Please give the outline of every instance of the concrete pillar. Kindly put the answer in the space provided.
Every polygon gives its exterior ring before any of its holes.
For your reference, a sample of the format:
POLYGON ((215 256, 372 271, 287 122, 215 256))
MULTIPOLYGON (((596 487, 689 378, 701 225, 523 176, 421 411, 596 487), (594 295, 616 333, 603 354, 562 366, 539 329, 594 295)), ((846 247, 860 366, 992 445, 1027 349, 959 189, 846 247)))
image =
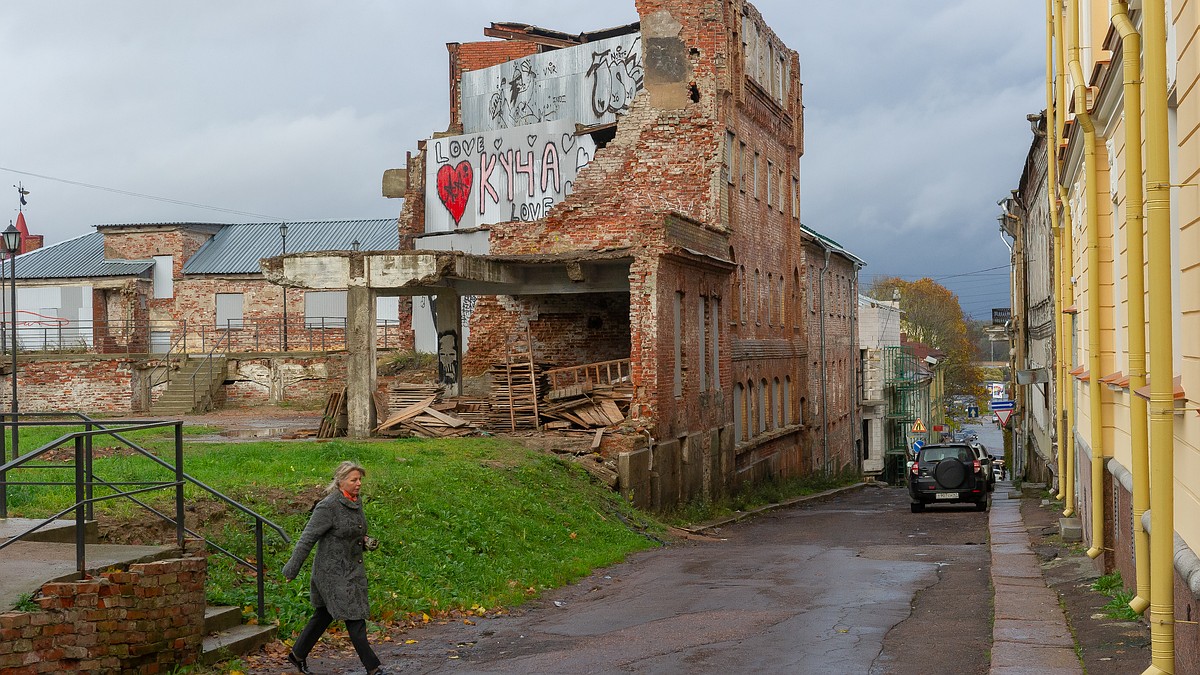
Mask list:
POLYGON ((348 436, 354 438, 368 438, 376 422, 372 393, 376 387, 376 341, 375 337, 376 317, 375 291, 363 286, 352 286, 347 289, 347 307, 346 344, 348 353, 347 366, 347 396, 348 436))
POLYGON ((461 300, 458 294, 450 290, 442 290, 434 297, 434 320, 437 339, 439 382, 443 387, 446 395, 457 396, 461 394, 461 354, 462 350, 461 329, 461 300))

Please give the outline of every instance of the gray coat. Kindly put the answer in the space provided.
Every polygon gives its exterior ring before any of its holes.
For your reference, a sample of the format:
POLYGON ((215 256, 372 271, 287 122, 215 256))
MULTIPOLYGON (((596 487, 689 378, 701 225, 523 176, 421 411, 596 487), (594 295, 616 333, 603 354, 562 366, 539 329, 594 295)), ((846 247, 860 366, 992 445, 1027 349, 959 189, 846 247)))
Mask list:
POLYGON ((313 546, 317 545, 310 586, 311 602, 316 607, 325 607, 333 618, 344 620, 367 619, 369 614, 368 588, 363 556, 367 525, 360 502, 351 501, 339 493, 333 493, 317 504, 283 571, 285 578, 294 579, 307 558, 313 546))

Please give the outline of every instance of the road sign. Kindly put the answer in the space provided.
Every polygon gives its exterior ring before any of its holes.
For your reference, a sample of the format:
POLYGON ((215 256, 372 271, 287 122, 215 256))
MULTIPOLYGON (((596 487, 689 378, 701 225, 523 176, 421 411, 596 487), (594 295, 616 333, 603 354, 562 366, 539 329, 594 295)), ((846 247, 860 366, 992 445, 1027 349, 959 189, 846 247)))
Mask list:
POLYGON ((993 400, 989 402, 989 409, 992 411, 1008 410, 1010 411, 1014 409, 1015 403, 1010 400, 993 400))
POLYGON ((927 430, 923 422, 920 418, 917 418, 911 427, 911 433, 926 433, 927 430))
POLYGON ((1000 423, 1001 428, 1002 427, 1006 426, 1013 413, 1013 410, 999 410, 995 413, 1000 423))
POLYGON ((920 452, 920 450, 926 443, 922 440, 917 440, 913 442, 912 447, 913 453, 916 454, 920 452))

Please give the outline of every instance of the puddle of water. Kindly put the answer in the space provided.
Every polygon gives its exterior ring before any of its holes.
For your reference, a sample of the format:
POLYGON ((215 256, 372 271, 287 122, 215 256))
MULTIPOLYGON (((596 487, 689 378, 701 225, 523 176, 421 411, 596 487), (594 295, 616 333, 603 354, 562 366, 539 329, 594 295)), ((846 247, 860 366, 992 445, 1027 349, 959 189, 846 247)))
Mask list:
POLYGON ((281 436, 287 429, 272 427, 270 428, 238 429, 227 430, 220 433, 221 436, 237 438, 252 438, 275 437, 281 436))

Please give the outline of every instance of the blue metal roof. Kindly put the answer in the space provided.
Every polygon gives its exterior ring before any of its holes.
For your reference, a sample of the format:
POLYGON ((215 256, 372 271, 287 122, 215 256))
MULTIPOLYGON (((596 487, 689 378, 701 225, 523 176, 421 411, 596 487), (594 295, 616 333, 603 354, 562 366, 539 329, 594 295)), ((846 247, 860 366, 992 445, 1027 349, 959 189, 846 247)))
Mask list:
MULTIPOLYGON (((50 245, 18 256, 16 262, 17 278, 22 279, 64 279, 139 276, 153 268, 153 260, 108 260, 104 258, 104 235, 98 231, 50 245)), ((11 278, 9 261, 3 263, 4 278, 11 278)))
MULTIPOLYGON (((225 225, 214 237, 207 241, 183 267, 184 274, 261 274, 260 259, 283 254, 283 240, 280 234, 280 222, 225 225)), ((397 218, 367 220, 287 222, 286 252, 290 254, 317 251, 350 251, 354 240, 360 241, 360 250, 367 251, 396 250, 400 247, 397 218)))

